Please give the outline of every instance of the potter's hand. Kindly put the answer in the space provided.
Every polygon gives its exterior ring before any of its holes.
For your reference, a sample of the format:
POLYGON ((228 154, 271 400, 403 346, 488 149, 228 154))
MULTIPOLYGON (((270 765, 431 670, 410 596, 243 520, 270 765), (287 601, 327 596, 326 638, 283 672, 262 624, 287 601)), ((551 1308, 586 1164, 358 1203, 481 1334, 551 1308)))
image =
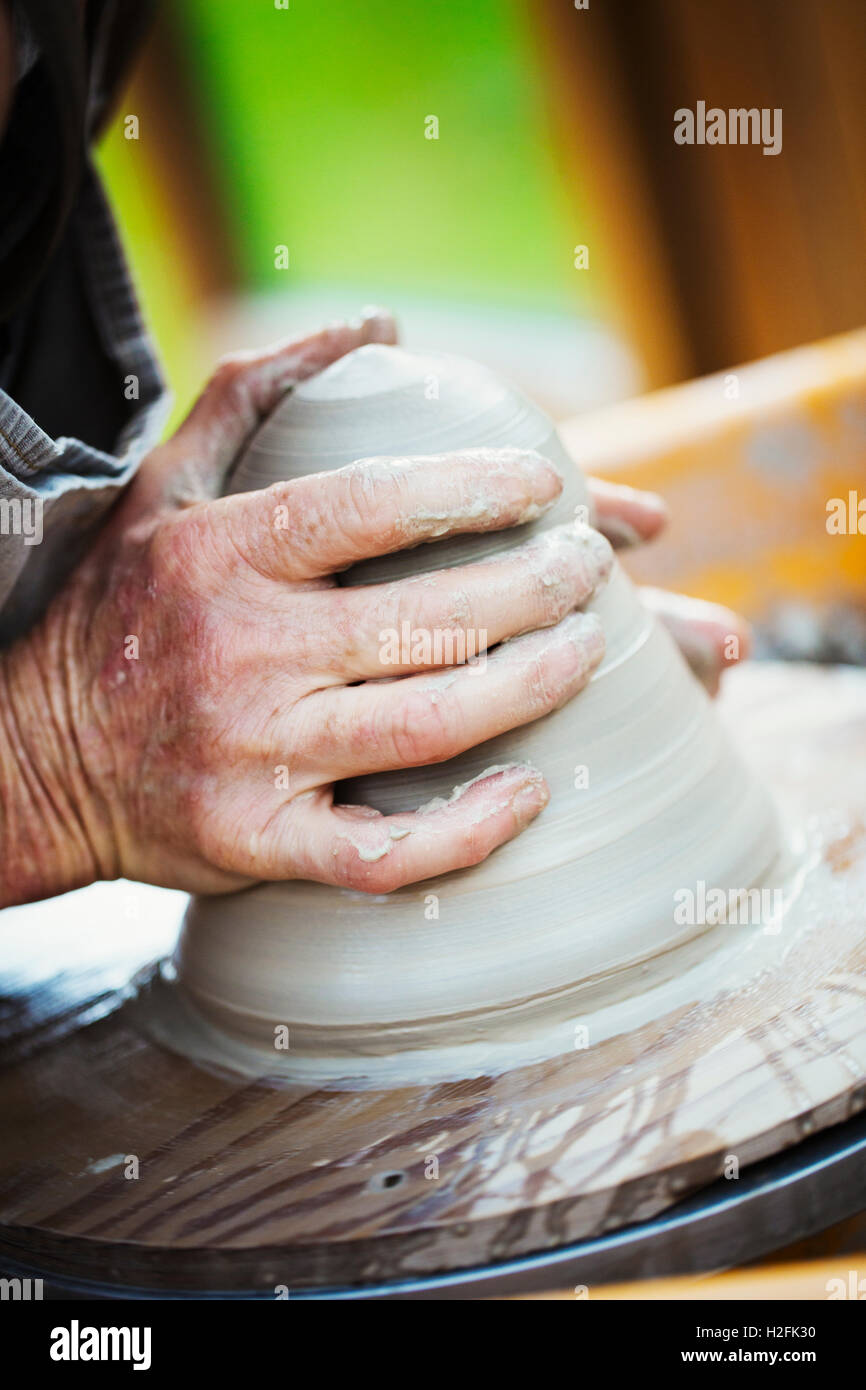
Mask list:
MULTIPOLYGON (((695 674, 713 696, 718 692, 722 670, 749 655, 752 633, 745 619, 726 607, 660 589, 645 587, 641 589, 642 600, 668 628, 695 674)), ((656 495, 591 477, 588 481, 597 526, 616 548, 632 547, 653 539, 665 526, 668 514, 663 500, 656 495)))
POLYGON ((287 387, 364 341, 393 339, 392 322, 380 317, 263 354, 235 357, 222 366, 178 433, 150 455, 95 546, 34 632, 5 654, 0 672, 0 772, 15 794, 4 807, 4 902, 25 901, 117 874, 192 891, 227 891, 260 879, 306 878, 377 892, 477 862, 526 826, 548 800, 544 779, 525 764, 506 767, 471 784, 441 808, 390 816, 333 804, 333 784, 343 778, 441 761, 551 711, 583 687, 603 653, 598 619, 576 611, 610 569, 611 548, 596 531, 565 526, 487 561, 386 585, 338 588, 332 575, 354 562, 448 534, 510 527, 544 511, 562 491, 558 472, 535 454, 487 449, 386 465, 380 459, 230 497, 219 497, 226 470, 287 387), (431 677, 428 668, 450 663, 437 650, 383 651, 383 634, 406 625, 414 634, 447 633, 472 650, 473 629, 493 648, 483 672, 464 665, 431 677))

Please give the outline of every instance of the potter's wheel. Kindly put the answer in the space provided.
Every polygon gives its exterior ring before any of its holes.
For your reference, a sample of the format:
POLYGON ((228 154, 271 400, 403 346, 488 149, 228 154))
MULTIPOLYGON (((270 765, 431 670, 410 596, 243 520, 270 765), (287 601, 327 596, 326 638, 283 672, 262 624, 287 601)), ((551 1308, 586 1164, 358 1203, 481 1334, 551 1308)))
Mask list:
MULTIPOLYGON (((796 1242, 819 1233, 862 1209, 866 1155, 866 1117, 858 1116, 747 1169, 736 1186, 722 1179, 647 1221, 578 1244, 480 1268, 362 1286, 292 1291, 292 1299, 385 1299, 392 1300, 498 1298, 563 1289, 709 1272, 760 1259, 777 1250, 780 1238, 796 1242)), ((78 1279, 54 1272, 46 1280, 46 1296, 70 1299, 165 1299, 164 1290, 124 1288, 104 1282, 78 1279)), ((24 1278, 44 1276, 45 1266, 19 1262, 6 1251, 0 1259, 2 1273, 24 1278)), ((272 1301, 273 1292, 250 1289, 212 1290, 210 1298, 272 1301)), ((173 1298, 203 1297, 199 1291, 172 1294, 173 1298)))
MULTIPOLYGON (((862 1201, 851 1175, 863 1147, 829 1135, 866 1105, 866 909, 866 674, 848 669, 766 666, 734 672, 721 702, 735 740, 817 855, 798 902, 810 929, 795 934, 780 966, 713 1001, 677 1009, 591 1047, 490 1077, 349 1093, 231 1078, 168 1051, 155 1043, 125 985, 137 969, 170 946, 173 921, 121 912, 122 885, 89 890, 94 915, 81 927, 74 897, 4 913, 3 1041, 0 1102, 5 1122, 0 1147, 0 1259, 64 1283, 154 1291, 244 1293, 381 1283, 516 1261, 591 1240, 595 1251, 628 1251, 629 1236, 613 1235, 647 1221, 660 1252, 689 1245, 678 1216, 656 1217, 717 1180, 733 1154, 744 1177, 725 1185, 744 1216, 776 1244, 804 1232, 788 1225, 784 1193, 799 1172, 816 1225, 838 1219, 862 1201), (779 1180, 754 1189, 751 1166, 787 1151, 779 1180), (804 1138, 828 1146, 823 1164, 809 1163, 804 1138), (768 1212, 764 1223, 750 1215, 749 1192, 768 1212)), ((705 1219, 691 1224, 706 1264, 748 1257, 724 1244, 721 1226, 705 1219)), ((583 1265, 574 1282, 671 1267, 635 1253, 633 1266, 583 1265)), ((179 903, 149 890, 169 914, 176 921, 179 903)))

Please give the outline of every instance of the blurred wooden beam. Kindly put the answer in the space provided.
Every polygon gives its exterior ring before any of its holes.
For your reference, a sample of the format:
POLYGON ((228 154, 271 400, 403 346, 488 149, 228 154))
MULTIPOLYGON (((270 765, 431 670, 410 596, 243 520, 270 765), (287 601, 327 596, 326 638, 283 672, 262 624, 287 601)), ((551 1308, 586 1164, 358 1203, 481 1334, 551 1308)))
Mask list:
POLYGON ((640 355, 648 387, 655 387, 692 375, 695 368, 680 307, 677 288, 662 237, 664 231, 655 209, 649 169, 645 166, 626 91, 626 70, 616 49, 616 32, 600 7, 578 12, 570 0, 544 0, 533 31, 544 58, 554 153, 567 196, 571 192, 575 242, 589 245, 592 273, 600 276, 615 326, 640 355))
POLYGON ((851 490, 866 498, 866 328, 579 416, 558 426, 566 448, 584 470, 626 484, 663 493, 672 515, 662 541, 626 556, 627 567, 638 581, 729 604, 757 623, 773 626, 786 614, 829 614, 837 604, 866 611, 866 548, 860 531, 828 532, 828 499, 847 499, 851 490))
POLYGON ((861 0, 728 0, 723 7, 696 0, 612 0, 577 12, 570 0, 546 0, 544 15, 555 36, 551 59, 552 94, 573 179, 586 178, 600 209, 601 240, 619 284, 633 336, 657 384, 779 351, 866 323, 866 114, 866 9, 861 0), (767 157, 757 145, 677 145, 673 138, 675 110, 702 102, 722 108, 782 108, 782 152, 767 157))

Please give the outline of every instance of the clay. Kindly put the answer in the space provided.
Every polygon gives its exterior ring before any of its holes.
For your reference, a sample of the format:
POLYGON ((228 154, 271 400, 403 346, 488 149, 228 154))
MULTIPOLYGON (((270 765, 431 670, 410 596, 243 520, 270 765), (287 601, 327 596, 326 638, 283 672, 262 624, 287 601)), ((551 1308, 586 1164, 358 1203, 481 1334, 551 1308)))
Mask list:
MULTIPOLYGON (((586 607, 603 627, 607 653, 586 689, 555 713, 436 767, 366 777, 338 788, 338 799, 394 813, 444 801, 492 766, 527 760, 541 771, 551 787, 550 805, 528 829, 480 865, 376 897, 305 882, 268 884, 228 897, 192 901, 173 962, 184 1004, 237 1044, 274 1057, 275 1028, 289 1028, 289 1058, 332 1058, 335 1073, 363 1072, 372 1058, 402 1055, 436 1074, 436 1049, 454 1050, 506 1035, 517 1010, 530 1032, 534 1015, 571 1017, 575 993, 623 975, 724 927, 682 919, 675 896, 700 884, 729 892, 778 883, 781 873, 779 822, 770 798, 743 764, 670 637, 643 606, 620 566, 586 607)), ((489 556, 590 515, 587 489, 544 414, 482 367, 446 356, 417 357, 388 346, 360 348, 290 394, 256 435, 231 479, 230 491, 242 491, 378 455, 386 471, 393 457, 503 446, 534 449, 555 462, 567 479, 556 507, 514 529, 453 537, 362 563, 338 577, 341 584, 382 583, 489 556)))

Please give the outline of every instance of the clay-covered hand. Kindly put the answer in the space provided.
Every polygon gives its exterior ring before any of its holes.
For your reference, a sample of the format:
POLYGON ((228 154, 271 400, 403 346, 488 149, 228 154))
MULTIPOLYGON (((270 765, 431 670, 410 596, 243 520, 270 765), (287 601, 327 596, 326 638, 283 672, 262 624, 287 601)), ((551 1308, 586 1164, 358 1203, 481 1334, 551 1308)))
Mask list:
POLYGON ((559 472, 537 454, 505 449, 386 462, 378 460, 222 498, 226 474, 252 432, 290 386, 365 341, 393 341, 393 322, 379 314, 290 345, 226 360, 178 432, 149 456, 116 512, 37 629, 3 656, 1 693, 0 771, 16 794, 5 809, 3 902, 25 901, 117 874, 196 892, 233 890, 260 879, 307 878, 376 893, 479 861, 536 817, 549 796, 542 775, 524 764, 493 770, 435 808, 393 816, 334 804, 334 784, 345 778, 441 761, 555 709, 582 688, 604 652, 598 619, 577 611, 609 573, 613 555, 606 540, 588 527, 563 526, 483 562, 383 585, 338 588, 333 575, 355 562, 449 534, 506 528, 544 513, 562 491, 559 472), (485 659, 431 674, 467 652, 503 643, 485 659))
MULTIPOLYGON (((713 696, 717 693, 723 669, 748 656, 751 649, 751 630, 745 618, 726 607, 661 589, 643 587, 640 596, 672 634, 695 674, 713 696)), ((654 539, 665 526, 668 516, 666 505, 659 495, 591 477, 588 482, 597 526, 616 549, 625 549, 654 539)))

